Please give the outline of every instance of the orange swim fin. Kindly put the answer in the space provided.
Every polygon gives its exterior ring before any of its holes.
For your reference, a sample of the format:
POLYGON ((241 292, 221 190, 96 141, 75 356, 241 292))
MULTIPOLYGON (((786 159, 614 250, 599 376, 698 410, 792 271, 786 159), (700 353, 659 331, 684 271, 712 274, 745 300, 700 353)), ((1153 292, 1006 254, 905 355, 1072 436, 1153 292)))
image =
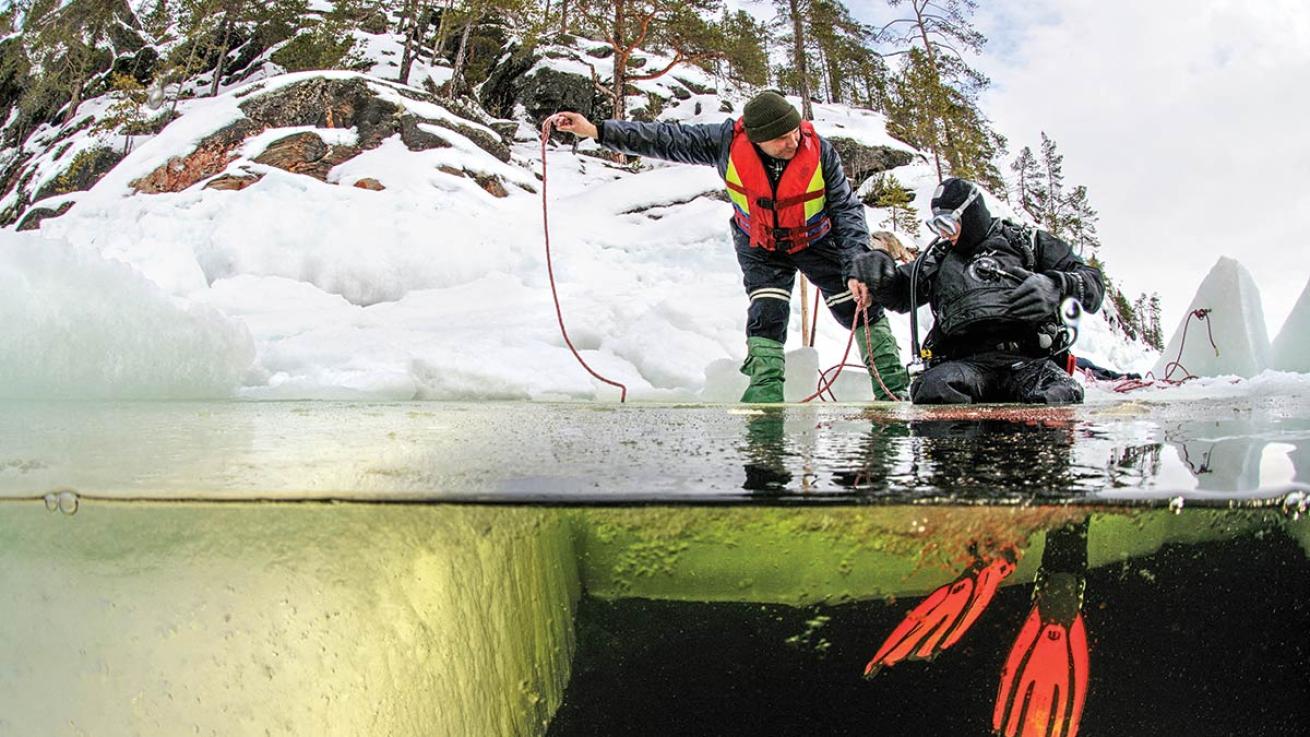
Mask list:
POLYGON ((957 642, 974 623, 990 602, 1001 582, 1015 570, 1015 561, 1008 553, 988 562, 978 560, 956 580, 937 589, 911 610, 884 642, 866 666, 864 676, 872 678, 883 666, 891 666, 903 660, 929 660, 957 642))
POLYGON ((1005 737, 1076 737, 1086 696, 1089 665, 1087 638, 1081 611, 1083 580, 1080 574, 1056 573, 1040 575, 1033 606, 1010 652, 1002 673, 992 721, 993 731, 1005 737))

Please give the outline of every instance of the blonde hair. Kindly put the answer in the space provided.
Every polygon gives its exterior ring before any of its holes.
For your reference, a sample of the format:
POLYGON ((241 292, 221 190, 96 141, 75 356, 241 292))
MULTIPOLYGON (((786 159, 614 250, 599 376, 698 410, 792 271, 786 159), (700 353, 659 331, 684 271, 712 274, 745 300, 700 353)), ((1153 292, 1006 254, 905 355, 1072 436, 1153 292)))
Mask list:
POLYGON ((875 250, 884 250, 895 260, 900 263, 906 263, 913 260, 914 256, 894 233, 887 231, 876 231, 870 235, 870 247, 875 250))

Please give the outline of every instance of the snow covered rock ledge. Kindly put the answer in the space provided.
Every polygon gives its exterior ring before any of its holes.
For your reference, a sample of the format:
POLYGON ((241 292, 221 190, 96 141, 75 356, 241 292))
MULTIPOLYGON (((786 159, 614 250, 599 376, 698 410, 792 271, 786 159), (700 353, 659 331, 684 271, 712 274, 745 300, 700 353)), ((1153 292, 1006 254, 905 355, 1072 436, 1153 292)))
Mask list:
MULTIPOLYGON (((134 191, 147 193, 176 192, 224 172, 248 150, 247 142, 270 131, 284 131, 286 135, 262 141, 267 148, 252 160, 292 172, 307 174, 326 182, 330 170, 396 135, 411 152, 453 147, 452 135, 475 146, 501 162, 509 161, 509 151, 496 132, 485 125, 451 114, 427 93, 363 76, 334 74, 286 75, 231 94, 240 113, 234 120, 199 140, 188 154, 175 156, 130 183, 134 191), (346 139, 326 140, 320 131, 350 130, 346 139)), ((496 181, 494 189, 504 191, 499 179, 489 173, 487 182, 496 181)))

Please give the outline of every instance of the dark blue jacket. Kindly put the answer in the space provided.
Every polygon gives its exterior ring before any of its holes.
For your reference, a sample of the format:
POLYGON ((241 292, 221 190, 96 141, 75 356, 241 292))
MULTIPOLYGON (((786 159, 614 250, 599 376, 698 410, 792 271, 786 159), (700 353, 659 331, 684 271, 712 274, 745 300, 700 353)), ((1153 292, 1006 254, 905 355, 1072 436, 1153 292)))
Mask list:
MULTIPOLYGON (((598 142, 606 148, 628 154, 656 158, 680 163, 715 165, 721 178, 726 174, 735 121, 730 119, 720 124, 683 125, 676 123, 605 120, 598 125, 598 142)), ((842 167, 840 156, 826 139, 819 135, 821 164, 826 185, 825 210, 833 225, 831 233, 810 247, 828 248, 835 247, 841 255, 844 277, 850 278, 849 264, 853 258, 868 250, 870 238, 863 205, 856 197, 842 167)), ((735 226, 731 230, 738 249, 748 247, 748 237, 735 226)))

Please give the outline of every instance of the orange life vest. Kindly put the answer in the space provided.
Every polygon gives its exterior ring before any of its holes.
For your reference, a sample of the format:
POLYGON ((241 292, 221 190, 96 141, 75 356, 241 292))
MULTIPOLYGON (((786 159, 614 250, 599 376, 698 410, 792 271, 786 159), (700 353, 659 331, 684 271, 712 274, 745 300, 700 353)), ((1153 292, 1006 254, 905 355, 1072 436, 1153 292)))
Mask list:
POLYGON ((750 245, 772 251, 781 247, 791 254, 801 251, 831 231, 831 222, 824 209, 826 189, 821 163, 819 140, 809 121, 801 121, 799 147, 794 157, 788 161, 774 191, 757 149, 745 133, 743 122, 739 119, 735 125, 725 178, 729 196, 734 206, 734 223, 750 240, 750 245))

